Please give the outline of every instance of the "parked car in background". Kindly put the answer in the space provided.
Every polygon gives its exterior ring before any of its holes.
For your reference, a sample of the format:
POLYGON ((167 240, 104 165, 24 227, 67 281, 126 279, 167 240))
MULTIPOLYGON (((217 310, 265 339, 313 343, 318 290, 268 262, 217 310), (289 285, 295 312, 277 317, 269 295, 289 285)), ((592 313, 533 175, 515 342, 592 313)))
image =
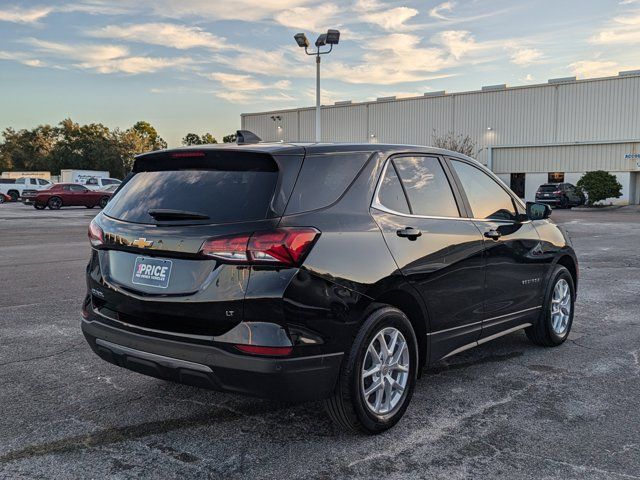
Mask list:
POLYGON ((100 191, 94 191, 87 189, 84 185, 66 183, 54 184, 51 188, 38 192, 31 200, 35 208, 40 210, 47 207, 54 210, 69 206, 84 206, 88 208, 93 208, 97 206, 104 208, 113 193, 100 191))
POLYGON ((86 180, 85 185, 88 189, 93 190, 102 190, 109 186, 115 185, 117 188, 122 182, 121 180, 113 178, 102 178, 94 177, 86 180))
POLYGON ((570 208, 574 206, 579 206, 585 204, 585 198, 583 193, 573 185, 569 183, 548 183, 540 186, 537 191, 535 197, 536 202, 547 204, 560 208, 570 208))
POLYGON ((82 308, 82 329, 91 348, 106 361, 144 374, 202 387, 283 400, 322 399, 331 418, 344 428, 376 434, 393 426, 406 411, 417 379, 426 365, 523 328, 533 343, 549 347, 563 344, 571 329, 578 278, 577 259, 568 239, 549 219, 550 206, 522 202, 495 175, 473 159, 451 151, 427 147, 374 144, 262 144, 206 146, 152 152, 137 157, 130 178, 89 226, 91 253, 87 269, 87 293, 82 308))
POLYGON ((21 198, 25 190, 31 190, 38 191, 46 189, 54 184, 48 180, 36 177, 23 177, 16 179, 14 183, 8 183, 0 182, 0 193, 3 193, 11 197, 12 201, 16 201, 21 198))

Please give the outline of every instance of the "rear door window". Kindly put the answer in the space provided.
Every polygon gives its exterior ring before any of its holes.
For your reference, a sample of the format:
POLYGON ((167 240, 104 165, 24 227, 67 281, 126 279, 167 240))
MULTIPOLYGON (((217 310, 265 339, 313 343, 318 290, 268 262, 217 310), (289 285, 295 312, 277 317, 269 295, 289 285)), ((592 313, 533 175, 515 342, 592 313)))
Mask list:
POLYGON ((412 157, 398 157, 393 160, 400 178, 407 193, 410 209, 414 215, 449 217, 460 217, 459 212, 451 186, 438 159, 433 157, 410 156, 412 157))
POLYGON ((226 223, 266 219, 278 178, 278 172, 275 167, 264 171, 221 170, 205 169, 146 171, 136 173, 110 202, 105 210, 105 214, 114 218, 134 223, 155 224, 156 220, 149 214, 149 210, 173 210, 196 213, 208 217, 197 223, 226 223))

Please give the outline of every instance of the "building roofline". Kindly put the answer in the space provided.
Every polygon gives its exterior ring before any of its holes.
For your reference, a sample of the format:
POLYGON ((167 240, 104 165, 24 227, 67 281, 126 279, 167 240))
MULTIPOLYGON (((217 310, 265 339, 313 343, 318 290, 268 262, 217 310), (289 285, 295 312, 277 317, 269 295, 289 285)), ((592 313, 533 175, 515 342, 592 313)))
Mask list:
MULTIPOLYGON (((498 94, 518 90, 533 88, 544 88, 542 87, 555 88, 577 84, 603 81, 618 80, 627 80, 631 78, 640 77, 640 70, 623 71, 614 76, 569 80, 573 77, 568 77, 561 79, 551 79, 545 83, 539 83, 526 85, 506 86, 499 89, 483 87, 477 90, 472 90, 457 92, 444 92, 438 95, 432 96, 427 94, 419 96, 405 97, 398 98, 394 97, 383 97, 379 99, 359 102, 352 102, 347 104, 342 102, 330 105, 321 105, 322 109, 339 108, 347 108, 356 106, 371 105, 385 103, 409 101, 423 99, 428 100, 474 94, 498 94)), ((304 111, 312 111, 316 108, 311 106, 309 107, 298 107, 286 109, 255 112, 241 113, 241 117, 304 111)))

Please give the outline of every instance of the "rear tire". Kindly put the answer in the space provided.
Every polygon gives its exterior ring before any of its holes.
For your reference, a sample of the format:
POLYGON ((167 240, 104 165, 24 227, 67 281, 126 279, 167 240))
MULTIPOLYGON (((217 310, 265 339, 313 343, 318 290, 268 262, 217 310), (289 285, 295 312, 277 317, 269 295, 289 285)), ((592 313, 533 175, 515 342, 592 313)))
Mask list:
POLYGON ((109 197, 102 197, 99 202, 99 205, 101 209, 104 209, 106 206, 109 200, 109 197))
POLYGON ((394 426, 401 418, 409 405, 414 389, 418 368, 418 352, 416 336, 411 323, 403 312, 391 306, 382 306, 367 317, 355 338, 351 349, 343 363, 334 395, 325 401, 325 407, 329 416, 335 424, 344 429, 372 434, 380 433, 394 426), (390 355, 374 355, 371 349, 378 351, 378 346, 381 352, 391 351, 390 355), (374 359, 378 359, 380 363, 375 363, 374 359), (371 391, 367 397, 366 391, 371 391))
POLYGON ((47 204, 48 208, 52 210, 57 210, 61 208, 62 204, 62 199, 59 197, 52 197, 48 200, 47 204))
POLYGON ((19 197, 19 193, 17 191, 13 190, 12 190, 7 193, 11 198, 11 201, 14 202, 18 201, 19 197))
POLYGON ((542 310, 539 316, 533 325, 524 330, 530 341, 539 346, 552 347, 561 345, 567 338, 571 329, 574 315, 575 296, 575 288, 572 276, 564 266, 556 265, 546 289, 542 310))
POLYGON ((0 194, 0 204, 4 203, 5 202, 5 198, 4 195, 0 194))

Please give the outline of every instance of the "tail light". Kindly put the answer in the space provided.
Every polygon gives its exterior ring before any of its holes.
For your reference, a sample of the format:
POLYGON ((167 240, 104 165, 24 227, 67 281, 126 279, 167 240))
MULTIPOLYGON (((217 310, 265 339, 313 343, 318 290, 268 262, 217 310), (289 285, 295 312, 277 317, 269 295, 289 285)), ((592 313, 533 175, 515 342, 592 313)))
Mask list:
POLYGON ((562 193, 562 191, 559 190, 552 192, 556 195, 561 195, 562 193))
POLYGON ((88 233, 89 240, 90 239, 91 246, 96 247, 104 244, 104 234, 101 228, 93 218, 89 226, 88 233))
POLYGON ((301 264, 320 234, 317 229, 310 227, 293 227, 264 231, 260 231, 249 234, 212 238, 204 242, 200 253, 231 263, 268 264, 274 265, 297 266, 301 264))

